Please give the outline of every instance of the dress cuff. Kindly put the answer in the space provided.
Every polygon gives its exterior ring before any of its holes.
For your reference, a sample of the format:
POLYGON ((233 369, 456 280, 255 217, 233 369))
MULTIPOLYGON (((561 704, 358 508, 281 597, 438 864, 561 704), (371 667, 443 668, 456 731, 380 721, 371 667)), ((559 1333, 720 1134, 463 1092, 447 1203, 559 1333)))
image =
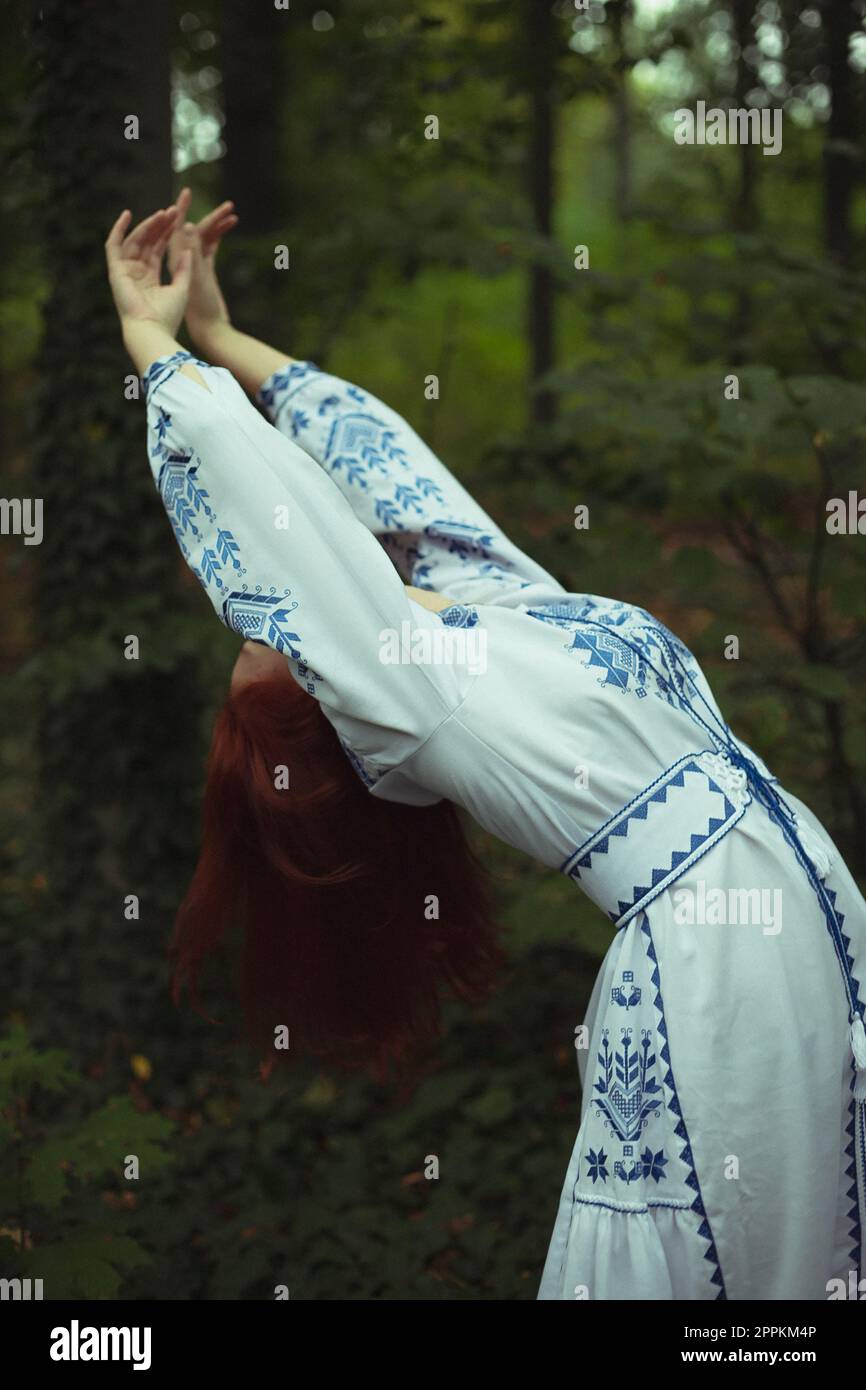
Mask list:
POLYGON ((312 361, 287 361, 286 365, 273 372, 262 384, 255 396, 257 402, 271 418, 291 396, 314 376, 321 374, 321 369, 312 361))
POLYGON ((160 357, 153 361, 142 379, 143 386, 146 398, 149 402, 154 391, 167 380, 181 367, 188 363, 210 370, 211 365, 195 357, 189 352, 185 350, 180 350, 172 354, 160 357))

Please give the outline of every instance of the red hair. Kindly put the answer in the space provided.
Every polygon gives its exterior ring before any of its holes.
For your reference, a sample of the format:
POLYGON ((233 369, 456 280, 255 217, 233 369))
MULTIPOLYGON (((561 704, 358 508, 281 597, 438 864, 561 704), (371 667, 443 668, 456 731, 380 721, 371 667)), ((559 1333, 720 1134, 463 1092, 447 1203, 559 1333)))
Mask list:
POLYGON ((276 677, 250 683, 228 697, 214 725, 204 797, 202 846, 194 876, 178 914, 171 952, 174 963, 173 993, 176 1003, 185 984, 199 1013, 198 978, 204 959, 227 941, 230 927, 241 928, 240 993, 247 1033, 274 1065, 274 1029, 283 1024, 289 1031, 290 1055, 301 1050, 347 1066, 365 1065, 381 1076, 391 1060, 402 1070, 414 1044, 440 1032, 440 986, 469 1001, 487 994, 502 961, 482 870, 467 845, 455 807, 448 802, 414 808, 373 797, 358 778, 317 701, 290 679, 276 677), (289 789, 278 789, 278 768, 289 769, 289 789), (426 915, 435 894, 438 915, 426 915))

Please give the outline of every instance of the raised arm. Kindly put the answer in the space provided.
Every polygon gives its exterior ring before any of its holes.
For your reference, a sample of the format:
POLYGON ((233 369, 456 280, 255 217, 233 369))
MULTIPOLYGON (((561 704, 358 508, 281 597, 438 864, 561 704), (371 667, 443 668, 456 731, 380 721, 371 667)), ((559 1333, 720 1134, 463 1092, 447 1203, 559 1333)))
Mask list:
POLYGON ((461 602, 506 605, 547 602, 563 593, 562 585, 511 541, 400 414, 366 390, 318 369, 312 362, 289 361, 267 379, 257 397, 280 432, 297 443, 324 468, 349 501, 358 519, 380 539, 406 583, 444 593, 461 602))
POLYGON ((256 394, 264 381, 288 361, 287 355, 234 327, 216 275, 216 258, 222 238, 239 222, 232 201, 222 202, 195 225, 187 221, 191 200, 191 189, 183 188, 177 200, 175 222, 168 248, 169 267, 173 269, 183 254, 189 255, 190 281, 185 315, 188 331, 197 351, 207 360, 227 369, 252 397, 256 394))
POLYGON ((464 664, 412 662, 391 665, 383 660, 385 635, 427 628, 441 634, 442 620, 412 602, 385 554, 322 470, 259 415, 229 372, 189 357, 172 336, 184 295, 183 261, 170 286, 161 286, 152 263, 165 227, 161 214, 158 221, 135 234, 151 268, 149 281, 139 295, 127 263, 143 258, 122 252, 124 223, 120 218, 106 246, 126 345, 145 380, 148 408, 148 453, 157 486, 182 551, 223 622, 243 637, 263 642, 284 655, 295 679, 319 701, 350 749, 382 771, 396 767, 457 707, 475 676, 464 664))
MULTIPOLYGON (((323 466, 346 499, 360 522, 380 540, 404 581, 420 590, 436 591, 458 602, 503 604, 549 602, 564 593, 560 584, 512 543, 398 413, 361 388, 323 372, 310 362, 300 362, 234 328, 216 277, 215 258, 222 237, 238 222, 231 203, 223 203, 190 230, 192 247, 192 285, 186 323, 202 355, 228 368, 261 405, 279 431, 323 466)), ((188 189, 178 199, 178 215, 185 217, 189 206, 188 189)), ((176 255, 185 243, 178 236, 173 244, 176 255)))

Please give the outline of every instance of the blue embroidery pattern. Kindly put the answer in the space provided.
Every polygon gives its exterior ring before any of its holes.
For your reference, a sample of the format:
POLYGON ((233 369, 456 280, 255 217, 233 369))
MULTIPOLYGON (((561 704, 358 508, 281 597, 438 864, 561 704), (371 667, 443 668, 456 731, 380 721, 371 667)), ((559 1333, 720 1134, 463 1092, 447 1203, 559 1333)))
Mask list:
POLYGON ((613 633, 576 631, 573 636, 572 650, 584 650, 589 653, 588 665, 601 668, 606 674, 600 684, 616 685, 627 690, 629 678, 639 677, 635 692, 640 699, 647 695, 642 665, 634 651, 613 633))
POLYGON ((725 1286, 716 1248, 709 1221, 703 1202, 687 1129, 676 1090, 671 1064, 661 990, 660 973, 648 917, 643 913, 642 931, 646 939, 647 956, 653 967, 651 980, 656 992, 654 1002, 658 1015, 658 1031, 663 1040, 660 1056, 663 1064, 668 1068, 663 1079, 672 1094, 667 1108, 678 1119, 674 1132, 683 1145, 679 1156, 689 1168, 686 1184, 696 1194, 690 1208, 702 1218, 698 1233, 708 1244, 704 1257, 714 1268, 710 1281, 718 1287, 717 1300, 726 1300, 725 1286))
MULTIPOLYGON (((371 415, 358 412, 339 415, 333 424, 325 447, 324 460, 331 471, 338 473, 345 468, 348 481, 366 487, 364 475, 375 470, 388 477, 394 464, 409 469, 405 451, 397 442, 396 432, 371 415)), ((399 504, 404 509, 413 502, 402 502, 397 498, 399 504)))
POLYGON ((228 593, 222 605, 222 616, 224 623, 244 639, 261 642, 296 662, 298 674, 303 680, 308 693, 315 695, 321 678, 305 663, 299 646, 300 636, 289 624, 289 617, 299 606, 296 601, 284 606, 290 590, 286 589, 282 594, 242 590, 228 593))
MULTIPOLYGON (((161 463, 156 476, 157 487, 179 544, 191 568, 204 587, 223 595, 220 611, 223 622, 243 638, 266 644, 297 663, 297 669, 309 694, 316 694, 320 677, 304 662, 300 646, 301 637, 288 618, 299 607, 296 601, 286 604, 291 589, 281 592, 228 588, 222 574, 230 568, 234 585, 247 573, 237 540, 230 530, 219 525, 206 488, 198 478, 201 462, 192 451, 171 451, 168 442, 172 418, 161 406, 153 404, 156 417, 151 426, 155 441, 150 456, 161 463), (206 545, 200 522, 207 521, 211 543, 206 545), (191 542, 197 543, 196 564, 191 549, 191 542)), ((193 362, 209 371, 206 365, 182 351, 151 365, 144 379, 148 398, 182 363, 193 362)))
POLYGON ((173 374, 178 367, 187 364, 203 367, 209 370, 214 370, 211 366, 182 349, 167 357, 154 361, 141 379, 145 397, 149 400, 152 391, 165 380, 173 374))
POLYGON ((476 607, 462 604, 454 604, 443 610, 439 610, 439 617, 445 625, 456 628, 469 628, 474 627, 480 622, 476 607))
POLYGON ((313 362, 292 362, 287 368, 275 373, 258 393, 258 400, 269 410, 273 408, 278 398, 285 393, 285 400, 291 399, 309 377, 319 373, 320 369, 313 362))
POLYGON ((286 420, 293 439, 307 433, 299 442, 346 488, 372 494, 372 517, 380 540, 412 584, 420 588, 436 588, 435 560, 443 554, 455 557, 471 574, 498 582, 507 579, 513 584, 513 565, 496 554, 502 539, 484 528, 445 514, 449 499, 439 482, 413 467, 397 427, 386 423, 374 413, 358 409, 369 397, 357 388, 339 382, 339 392, 330 387, 315 407, 299 408, 294 398, 318 380, 330 380, 313 363, 295 363, 272 375, 257 397, 273 418, 286 420), (313 414, 317 421, 330 421, 323 439, 316 430, 310 435, 313 414), (443 509, 443 515, 430 517, 431 503, 443 509))
POLYGON ((606 1166, 607 1160, 607 1156, 601 1147, 597 1153, 590 1147, 587 1155, 588 1173, 594 1184, 600 1177, 604 1182, 610 1174, 606 1166))
POLYGON ((662 999, 659 969, 647 916, 642 914, 641 926, 629 949, 633 969, 623 969, 611 988, 607 1016, 600 1021, 593 1080, 579 1140, 582 1146, 573 1196, 574 1205, 599 1205, 634 1215, 662 1206, 694 1212, 698 1219, 697 1236, 706 1242, 709 1281, 720 1300, 725 1298, 724 1284, 710 1225, 703 1204, 698 1178, 672 1069, 662 999), (623 1190, 638 1195, 638 1202, 618 1200, 623 1190))
POLYGON ((287 589, 284 595, 280 596, 240 591, 230 593, 223 602, 222 609, 225 623, 244 639, 264 641, 268 643, 273 639, 277 650, 298 659, 302 654, 291 644, 300 640, 298 633, 285 631, 285 622, 289 615, 298 606, 295 602, 290 607, 274 608, 291 592, 287 589))
POLYGON ((623 984, 614 986, 611 991, 611 1002, 623 1007, 627 1010, 638 1005, 642 997, 642 990, 633 983, 634 976, 632 971, 623 971, 623 984), (627 993, 625 986, 629 986, 627 993))
MULTIPOLYGON (((862 1103, 858 1103, 853 1095, 856 1079, 856 1066, 852 1055, 851 1068, 851 1087, 852 1095, 846 1132, 850 1139, 844 1151, 849 1160, 845 1173, 851 1181, 846 1194, 852 1203, 848 1214, 851 1224, 849 1235, 852 1246, 851 1260, 854 1268, 862 1272, 862 1235, 857 1170, 856 1135, 857 1129, 858 1109, 861 1113, 862 1142, 864 1146, 863 1159, 864 1172, 866 1172, 866 1115, 862 1103)), ((842 929, 846 916, 836 908, 837 895, 835 890, 826 889, 827 897, 837 922, 852 996, 852 1007, 858 1011, 862 1009, 857 978, 853 973, 854 961, 850 951, 851 943, 850 938, 842 929)))
POLYGON ((599 684, 630 692, 641 698, 651 693, 673 706, 681 707, 687 702, 669 656, 672 649, 694 681, 704 680, 694 656, 680 640, 648 612, 638 606, 593 596, 580 599, 567 599, 527 610, 529 616, 562 628, 572 636, 566 649, 575 652, 587 667, 600 673, 599 684))
POLYGON ((652 1114, 660 1107, 659 1088, 652 1070, 656 1062, 651 1030, 642 1028, 640 1046, 633 1046, 631 1028, 622 1028, 622 1045, 617 1049, 612 1048, 610 1042, 610 1028, 603 1028, 600 1050, 597 1057, 599 1073, 593 1089, 599 1094, 593 1101, 618 1139, 628 1143, 638 1137, 652 1114))
POLYGON ((561 871, 576 881, 618 927, 624 927, 640 908, 645 907, 717 843, 736 824, 750 798, 747 792, 732 793, 740 803, 736 806, 707 769, 724 766, 722 758, 708 750, 700 754, 686 754, 613 815, 562 863, 561 871), (688 794, 691 824, 702 828, 690 831, 687 845, 671 851, 669 843, 659 844, 656 828, 659 811, 677 791, 688 794), (630 898, 618 898, 624 883, 632 883, 630 898), (631 832, 635 832, 627 849, 624 843, 631 832))
POLYGON ((359 777, 368 789, 376 785, 385 774, 377 769, 373 769, 372 765, 355 753, 341 737, 340 743, 346 756, 359 777))
POLYGON ((190 537, 200 542, 202 536, 196 521, 201 518, 213 523, 215 515, 210 505, 208 492, 198 480, 199 463, 192 463, 193 453, 171 452, 166 441, 171 422, 165 411, 158 407, 157 422, 155 427, 156 443, 151 452, 152 459, 163 459, 156 478, 157 487, 179 545, 193 572, 203 584, 214 583, 220 591, 226 587, 220 572, 228 565, 241 577, 247 572, 241 562, 239 547, 232 533, 223 527, 216 530, 216 546, 202 546, 199 565, 194 564, 188 541, 190 537))

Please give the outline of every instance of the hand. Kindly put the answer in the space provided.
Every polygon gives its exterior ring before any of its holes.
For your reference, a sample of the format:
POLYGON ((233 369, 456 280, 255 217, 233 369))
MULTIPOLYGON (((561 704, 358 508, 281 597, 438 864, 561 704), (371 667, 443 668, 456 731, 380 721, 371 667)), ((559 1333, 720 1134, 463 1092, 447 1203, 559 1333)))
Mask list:
POLYGON ((124 235, 131 219, 131 212, 127 209, 118 217, 105 242, 109 281, 121 323, 146 322, 155 323, 173 337, 183 316, 190 285, 192 256, 189 249, 178 257, 170 284, 161 284, 162 261, 177 215, 177 207, 157 211, 143 221, 129 235, 124 235))
POLYGON ((223 236, 237 224, 239 219, 233 212, 234 204, 229 201, 223 202, 195 225, 185 221, 191 201, 191 191, 185 187, 179 195, 176 206, 177 218, 174 231, 169 242, 169 267, 174 268, 185 248, 192 251, 190 290, 186 308, 186 323, 195 346, 203 350, 218 328, 230 324, 230 316, 218 282, 215 267, 216 254, 223 236))

